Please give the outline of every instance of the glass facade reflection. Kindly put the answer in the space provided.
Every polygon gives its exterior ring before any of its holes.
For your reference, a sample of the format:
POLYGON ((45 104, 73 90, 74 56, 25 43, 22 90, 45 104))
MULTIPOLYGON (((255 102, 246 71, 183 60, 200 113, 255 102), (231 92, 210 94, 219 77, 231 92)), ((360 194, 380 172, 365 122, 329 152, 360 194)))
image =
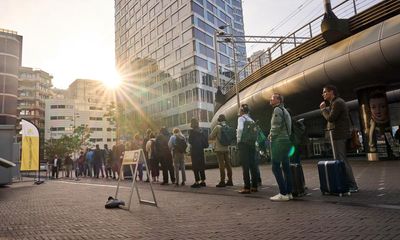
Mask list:
MULTIPOLYGON (((215 58, 214 35, 219 26, 231 26, 225 29, 227 33, 239 36, 244 35, 243 25, 242 6, 240 0, 165 0, 161 1, 151 0, 115 0, 115 19, 116 63, 125 83, 123 89, 122 100, 128 109, 136 112, 134 121, 142 122, 144 127, 158 127, 162 125, 169 127, 179 127, 185 132, 189 127, 192 116, 200 120, 200 127, 209 128, 214 108, 214 96, 216 89, 214 78, 216 69, 215 58)), ((228 43, 218 43, 218 52, 220 61, 221 85, 229 80, 234 66, 232 45, 228 43)), ((246 57, 245 45, 237 43, 236 48, 239 66, 244 64, 246 57)))

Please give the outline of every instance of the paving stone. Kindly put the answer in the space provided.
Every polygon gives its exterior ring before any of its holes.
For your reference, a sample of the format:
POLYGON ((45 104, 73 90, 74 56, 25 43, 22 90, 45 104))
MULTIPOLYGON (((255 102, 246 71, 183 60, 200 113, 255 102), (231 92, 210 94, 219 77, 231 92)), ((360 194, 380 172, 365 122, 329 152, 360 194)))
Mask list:
MULTIPOLYGON (((304 161, 303 166, 309 195, 296 200, 283 203, 270 202, 268 198, 278 191, 270 165, 261 165, 261 169, 263 185, 260 192, 244 196, 235 192, 243 186, 241 168, 234 168, 234 187, 216 188, 215 184, 219 181, 219 171, 216 169, 206 170, 208 188, 191 189, 190 185, 193 181, 192 171, 187 171, 187 186, 182 187, 154 185, 155 192, 159 207, 138 204, 136 193, 134 193, 130 211, 119 209, 105 209, 104 205, 108 196, 115 195, 116 180, 94 179, 87 178, 76 181, 68 179, 52 180, 40 185, 34 185, 30 182, 23 182, 0 188, 0 239, 223 239, 378 239, 400 239, 400 194, 399 179, 400 161, 392 161, 380 162, 352 161, 353 170, 361 191, 348 197, 322 196, 319 190, 318 174, 316 166, 317 160, 304 161)), ((122 180, 119 198, 127 201, 130 191, 131 182, 122 180)), ((142 196, 151 197, 148 183, 138 183, 142 196)))

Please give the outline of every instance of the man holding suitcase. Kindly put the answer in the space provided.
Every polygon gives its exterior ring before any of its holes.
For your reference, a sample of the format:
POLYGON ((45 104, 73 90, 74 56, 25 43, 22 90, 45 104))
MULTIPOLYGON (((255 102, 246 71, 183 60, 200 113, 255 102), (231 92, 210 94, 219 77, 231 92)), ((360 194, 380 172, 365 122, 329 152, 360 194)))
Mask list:
POLYGON ((347 150, 346 149, 346 143, 350 136, 350 124, 349 113, 345 102, 342 98, 338 97, 338 93, 336 87, 332 85, 328 85, 323 88, 322 96, 324 100, 320 105, 321 113, 327 121, 327 129, 332 131, 332 142, 335 153, 337 160, 341 160, 345 162, 346 174, 348 179, 349 189, 351 193, 358 192, 358 187, 354 177, 352 169, 350 164, 346 157, 347 150))

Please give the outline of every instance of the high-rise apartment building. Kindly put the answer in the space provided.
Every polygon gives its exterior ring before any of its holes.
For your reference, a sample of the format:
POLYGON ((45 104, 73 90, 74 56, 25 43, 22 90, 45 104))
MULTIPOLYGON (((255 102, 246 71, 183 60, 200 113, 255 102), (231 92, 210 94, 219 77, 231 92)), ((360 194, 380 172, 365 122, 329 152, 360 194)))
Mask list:
POLYGON ((17 117, 17 109, 18 87, 18 71, 22 61, 22 42, 23 38, 14 31, 4 29, 0 29, 0 98, 0 124, 16 125, 17 117))
POLYGON ((42 70, 38 69, 34 69, 26 67, 22 67, 19 69, 18 102, 18 111, 19 117, 30 121, 36 126, 40 129, 44 129, 45 125, 45 100, 49 98, 51 94, 50 90, 52 86, 52 76, 48 73, 42 70))
POLYGON ((85 79, 79 79, 71 83, 68 89, 64 91, 65 97, 62 97, 63 91, 58 91, 57 98, 50 99, 46 101, 46 124, 45 139, 55 139, 60 138, 64 134, 68 135, 73 133, 74 129, 80 126, 84 126, 90 133, 89 141, 91 145, 99 144, 102 148, 104 144, 108 144, 110 147, 115 144, 116 138, 116 129, 114 124, 107 115, 109 106, 112 100, 111 96, 101 81, 85 79))
MULTIPOLYGON (((135 121, 142 119, 156 127, 163 125, 182 128, 184 133, 190 128, 190 121, 193 117, 200 120, 200 127, 209 128, 214 109, 215 77, 216 68, 214 38, 219 26, 228 26, 225 31, 230 34, 237 36, 244 36, 241 0, 165 0, 161 1, 151 0, 115 0, 115 20, 116 62, 118 70, 122 73, 126 86, 122 89, 127 93, 121 95, 130 98, 123 100, 124 103, 134 105, 133 109, 137 112, 135 121)), ((218 52, 221 76, 223 85, 232 74, 233 65, 233 49, 231 43, 225 42, 218 42, 218 52)), ((246 61, 246 51, 244 43, 237 43, 235 51, 238 56, 239 66, 246 61)))

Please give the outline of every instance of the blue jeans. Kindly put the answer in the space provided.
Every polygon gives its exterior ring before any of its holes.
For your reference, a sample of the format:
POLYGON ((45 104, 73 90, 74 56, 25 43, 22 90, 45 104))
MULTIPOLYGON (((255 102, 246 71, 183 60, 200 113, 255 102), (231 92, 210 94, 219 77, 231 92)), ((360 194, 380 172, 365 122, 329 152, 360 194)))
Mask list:
POLYGON ((289 157, 288 156, 291 144, 289 140, 285 141, 282 141, 274 141, 270 144, 272 144, 272 171, 275 177, 279 187, 280 193, 283 195, 285 195, 292 192, 291 177, 289 161, 289 157), (282 172, 283 169, 283 174, 282 172))

